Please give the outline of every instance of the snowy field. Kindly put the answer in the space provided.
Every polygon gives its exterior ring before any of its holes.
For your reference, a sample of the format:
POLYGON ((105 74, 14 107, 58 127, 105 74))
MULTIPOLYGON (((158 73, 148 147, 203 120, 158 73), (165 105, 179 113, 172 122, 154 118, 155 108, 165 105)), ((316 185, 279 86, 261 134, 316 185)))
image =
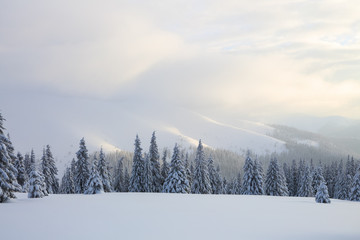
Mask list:
POLYGON ((63 240, 74 239, 141 239, 165 239, 169 240, 180 239, 289 239, 335 239, 360 239, 360 202, 333 200, 331 204, 316 204, 313 198, 305 198, 231 195, 191 195, 169 194, 133 193, 110 193, 95 195, 53 195, 40 199, 27 199, 25 194, 18 194, 18 199, 14 199, 7 203, 0 204, 0 235, 2 240, 23 239, 59 239, 63 240))

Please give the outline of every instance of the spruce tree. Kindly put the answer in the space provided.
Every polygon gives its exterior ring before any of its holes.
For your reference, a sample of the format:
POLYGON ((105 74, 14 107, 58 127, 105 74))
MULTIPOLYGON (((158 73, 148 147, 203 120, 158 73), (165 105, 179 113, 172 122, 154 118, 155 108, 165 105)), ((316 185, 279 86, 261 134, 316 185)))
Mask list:
POLYGON ((17 180, 18 184, 22 187, 21 188, 23 192, 25 190, 25 186, 27 179, 27 175, 25 171, 24 161, 24 157, 22 156, 20 152, 18 152, 17 155, 17 160, 15 162, 14 166, 17 170, 18 174, 17 175, 17 180))
POLYGON ((168 175, 170 168, 169 170, 169 166, 166 159, 167 159, 167 155, 168 153, 167 149, 164 149, 163 153, 162 162, 161 170, 162 182, 161 184, 162 186, 165 181, 168 175))
POLYGON ((184 165, 185 169, 187 178, 189 183, 190 188, 191 190, 192 182, 192 174, 190 168, 188 153, 186 153, 185 162, 185 167, 184 165))
POLYGON ((43 149, 43 155, 41 159, 41 165, 42 175, 43 175, 45 179, 46 189, 49 194, 51 194, 58 193, 59 189, 59 184, 58 180, 56 176, 58 172, 49 144, 48 146, 47 144, 46 149, 43 149))
POLYGON ((86 147, 84 138, 83 137, 80 141, 79 149, 77 153, 76 152, 77 157, 76 166, 76 171, 74 175, 75 185, 75 189, 76 193, 84 193, 87 187, 87 183, 89 178, 90 173, 89 168, 89 160, 88 151, 86 147))
POLYGON ((289 192, 289 196, 297 196, 298 186, 299 174, 296 162, 297 161, 293 160, 292 163, 290 170, 290 179, 288 188, 289 192))
POLYGON ((209 178, 211 186, 211 193, 214 194, 217 192, 218 185, 216 177, 216 171, 213 160, 212 156, 210 156, 207 163, 208 170, 209 174, 209 178))
POLYGON ((118 161, 117 167, 115 173, 115 178, 113 186, 114 186, 114 191, 119 192, 125 192, 128 190, 124 188, 124 177, 123 160, 125 158, 121 157, 118 161))
POLYGON ((130 178, 129 173, 127 168, 125 168, 124 181, 124 192, 129 192, 130 182, 130 178))
POLYGON ((336 177, 334 191, 334 198, 339 199, 344 199, 342 192, 343 184, 343 161, 342 159, 338 165, 336 177))
POLYGON ((240 195, 242 192, 242 183, 241 176, 240 172, 239 172, 236 178, 233 179, 232 184, 232 189, 231 194, 238 195, 240 195))
POLYGON ((151 175, 151 185, 150 183, 151 188, 151 192, 161 192, 162 190, 162 185, 163 185, 161 172, 160 165, 160 157, 156 140, 155 131, 154 131, 152 135, 149 151, 149 156, 151 175))
POLYGON ((3 131, 4 131, 3 123, 4 119, 0 112, 0 203, 6 201, 10 198, 16 198, 13 192, 17 191, 21 191, 21 188, 16 179, 17 171, 12 162, 11 156, 9 154, 8 149, 7 143, 8 145, 8 140, 3 131))
POLYGON ((134 152, 132 170, 132 174, 130 179, 129 192, 144 192, 146 191, 145 187, 144 178, 145 167, 145 163, 142 157, 142 152, 141 143, 139 138, 137 134, 136 136, 135 143, 135 148, 134 152))
POLYGON ((168 193, 189 193, 190 191, 190 186, 186 175, 186 171, 182 161, 180 157, 180 152, 178 147, 176 143, 174 148, 173 153, 172 159, 170 165, 170 171, 167 178, 166 179, 163 186, 163 192, 168 193))
POLYGON ((60 190, 60 193, 67 194, 74 194, 75 192, 75 187, 73 175, 71 168, 72 167, 67 167, 61 182, 60 190))
POLYGON ((29 185, 28 198, 41 198, 47 195, 45 179, 43 175, 38 171, 37 171, 35 163, 34 158, 33 158, 30 166, 31 170, 29 177, 29 185))
POLYGON ((83 192, 86 194, 96 194, 103 193, 104 189, 103 188, 103 184, 100 176, 98 170, 97 162, 96 159, 93 163, 90 176, 89 177, 86 186, 86 190, 83 192))
POLYGON ((253 188, 253 194, 256 195, 262 195, 264 194, 263 181, 263 172, 262 165, 259 161, 255 160, 254 163, 254 178, 253 185, 252 190, 253 188))
POLYGON ((24 157, 24 161, 25 171, 27 177, 27 179, 31 171, 31 161, 30 156, 27 152, 24 157))
POLYGON ((322 169, 321 167, 316 167, 318 168, 315 168, 313 173, 312 180, 312 185, 314 192, 315 196, 317 191, 317 190, 322 182, 325 182, 325 180, 323 176, 322 169))
POLYGON ((193 180, 192 189, 192 193, 199 194, 210 194, 211 192, 211 187, 207 165, 204 154, 203 146, 201 140, 199 140, 199 144, 197 149, 195 161, 195 167, 193 180))
POLYGON ((110 175, 108 171, 108 166, 105 157, 105 152, 104 154, 102 147, 100 150, 98 166, 98 173, 100 177, 103 187, 104 192, 111 192, 112 190, 112 188, 110 180, 110 175))
MULTIPOLYGON (((217 184, 216 190, 214 194, 223 194, 224 191, 222 178, 221 176, 219 164, 216 169, 216 175, 215 180, 216 178, 216 186, 217 184)), ((241 184, 241 180, 240 178, 240 182, 241 184)))
POLYGON ((274 158, 270 160, 270 165, 269 165, 266 177, 265 184, 265 192, 267 195, 276 196, 288 196, 288 190, 286 185, 286 181, 280 168, 279 167, 278 163, 276 158, 274 158))
POLYGON ((312 176, 310 172, 310 167, 307 165, 305 165, 305 168, 301 177, 301 180, 299 185, 298 196, 301 197, 310 197, 314 196, 312 185, 312 176))
POLYGON ((153 188, 152 183, 153 183, 152 178, 151 165, 150 161, 149 154, 145 153, 144 156, 144 165, 143 180, 145 192, 151 192, 153 188))
POLYGON ((257 161, 253 161, 250 156, 250 152, 248 150, 243 169, 244 173, 243 179, 242 194, 247 195, 259 195, 263 194, 263 182, 262 178, 263 174, 262 171, 262 167, 257 161))
POLYGON ((315 199, 317 203, 330 203, 330 201, 327 187, 325 181, 322 181, 319 186, 316 194, 315 199))
POLYGON ((358 168, 357 172, 354 177, 353 180, 351 188, 350 197, 349 199, 352 201, 360 201, 360 169, 358 168))

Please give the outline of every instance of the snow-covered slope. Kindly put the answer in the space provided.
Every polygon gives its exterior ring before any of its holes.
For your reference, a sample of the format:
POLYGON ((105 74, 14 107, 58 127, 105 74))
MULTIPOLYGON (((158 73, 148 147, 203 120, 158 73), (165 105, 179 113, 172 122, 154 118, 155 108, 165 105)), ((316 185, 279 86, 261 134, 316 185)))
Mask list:
POLYGON ((170 194, 118 193, 95 195, 51 195, 42 199, 27 199, 25 194, 20 194, 18 199, 13 200, 9 203, 0 204, 0 225, 1 239, 12 240, 25 239, 32 240, 65 239, 69 240, 76 239, 96 240, 101 239, 124 239, 141 240, 145 239, 168 240, 199 240, 238 239, 255 240, 259 239, 276 240, 294 239, 299 240, 327 240, 332 239, 351 240, 360 239, 360 202, 333 200, 331 204, 319 204, 312 198, 256 196, 232 195, 192 195, 170 194))

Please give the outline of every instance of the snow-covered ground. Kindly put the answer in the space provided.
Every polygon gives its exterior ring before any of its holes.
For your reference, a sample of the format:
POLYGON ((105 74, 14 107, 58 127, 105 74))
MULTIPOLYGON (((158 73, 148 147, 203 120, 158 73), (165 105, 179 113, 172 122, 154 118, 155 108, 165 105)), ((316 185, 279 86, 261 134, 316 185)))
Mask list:
POLYGON ((59 239, 63 240, 76 239, 138 239, 142 240, 149 239, 167 240, 182 239, 186 240, 193 239, 248 239, 307 239, 342 239, 360 239, 360 202, 333 200, 331 204, 316 204, 313 198, 227 195, 199 195, 124 193, 112 193, 95 195, 53 195, 40 199, 27 199, 25 194, 19 194, 17 199, 12 200, 8 203, 0 204, 0 239, 6 240, 19 239, 59 239))

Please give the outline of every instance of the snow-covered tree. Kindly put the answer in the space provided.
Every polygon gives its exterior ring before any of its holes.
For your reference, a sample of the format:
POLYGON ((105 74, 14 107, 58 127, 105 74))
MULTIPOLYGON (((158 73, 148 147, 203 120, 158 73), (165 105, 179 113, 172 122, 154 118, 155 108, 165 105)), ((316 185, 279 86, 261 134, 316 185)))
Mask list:
POLYGON ((55 164, 55 162, 49 145, 45 146, 47 147, 43 151, 43 155, 41 159, 41 165, 42 175, 43 175, 45 179, 46 189, 49 194, 51 194, 58 193, 59 189, 59 184, 58 180, 56 176, 58 172, 58 170, 55 164))
POLYGON ((334 194, 334 198, 339 199, 345 199, 342 193, 343 183, 343 161, 342 159, 338 165, 336 177, 335 181, 334 194))
POLYGON ((247 195, 259 195, 263 194, 264 190, 263 189, 263 181, 262 177, 263 175, 262 170, 262 166, 257 161, 253 161, 250 156, 250 152, 248 151, 245 161, 244 168, 243 166, 244 174, 243 179, 242 194, 247 195))
POLYGON ((127 168, 125 168, 124 181, 124 192, 128 192, 129 191, 130 181, 130 176, 127 168))
POLYGON ((297 196, 298 184, 299 174, 296 162, 297 161, 293 160, 292 163, 290 170, 290 179, 288 188, 289 192, 289 196, 297 196))
POLYGON ((189 157, 187 152, 186 154, 184 164, 185 169, 187 178, 189 183, 190 188, 191 190, 192 180, 192 175, 189 162, 189 157))
POLYGON ((325 181, 322 181, 319 186, 316 194, 315 199, 317 203, 330 203, 330 201, 327 187, 325 181))
POLYGON ((80 141, 79 149, 77 153, 76 152, 77 157, 76 166, 76 171, 74 175, 76 193, 84 193, 87 187, 87 183, 89 178, 90 173, 89 168, 89 160, 88 151, 86 147, 84 138, 83 137, 80 141))
POLYGON ((174 148, 173 153, 172 159, 170 165, 170 171, 167 178, 166 179, 163 186, 163 192, 170 193, 189 193, 190 191, 190 186, 186 175, 186 171, 184 167, 183 162, 180 157, 180 152, 178 147, 176 143, 174 148))
POLYGON ((208 167, 209 177, 212 191, 210 192, 213 194, 220 194, 222 188, 221 184, 222 185, 221 179, 219 175, 219 171, 218 173, 215 168, 214 163, 212 156, 210 156, 207 163, 208 167))
POLYGON ((144 176, 145 166, 145 162, 143 158, 142 157, 142 152, 141 143, 139 138, 137 134, 135 141, 135 148, 134 152, 132 170, 132 174, 130 179, 129 192, 144 192, 146 191, 145 187, 144 176))
POLYGON ((125 158, 121 157, 118 161, 117 167, 115 172, 114 185, 113 183, 114 189, 114 191, 119 192, 125 192, 128 190, 124 188, 124 177, 123 160, 125 158))
POLYGON ((31 171, 31 161, 29 153, 26 153, 24 157, 24 161, 25 171, 27 177, 27 179, 31 171))
POLYGON ((254 178, 253 185, 252 190, 253 188, 253 194, 256 195, 263 195, 264 193, 264 189, 263 184, 264 186, 263 179, 263 172, 262 165, 260 162, 255 159, 254 164, 254 178))
POLYGON ((17 182, 16 176, 18 172, 13 165, 12 160, 9 154, 7 145, 9 142, 3 131, 4 130, 3 123, 4 119, 0 112, 0 203, 6 201, 10 198, 16 198, 13 192, 17 191, 21 191, 21 187, 17 182))
POLYGON ((267 195, 276 196, 288 196, 288 190, 286 185, 286 181, 280 168, 279 167, 278 162, 276 158, 272 158, 270 161, 270 165, 269 165, 266 177, 265 184, 265 192, 267 195))
POLYGON ((151 192, 161 192, 162 190, 162 184, 163 186, 161 171, 160 164, 159 159, 160 161, 160 157, 156 140, 155 131, 154 131, 152 135, 151 141, 149 149, 149 156, 151 175, 151 185, 150 183, 151 188, 151 192))
POLYGON ((161 184, 162 186, 165 181, 168 175, 170 168, 169 170, 169 165, 166 159, 167 159, 168 152, 167 149, 164 149, 162 160, 161 172, 162 180, 162 184, 161 184))
POLYGON ((301 197, 313 197, 314 195, 312 185, 312 176, 310 171, 310 167, 307 165, 305 165, 305 168, 302 173, 301 180, 299 184, 298 196, 301 197))
POLYGON ((145 192, 151 192, 152 188, 152 175, 149 154, 145 153, 144 156, 144 165, 143 180, 145 192))
POLYGON ((350 200, 353 201, 360 201, 360 169, 358 168, 357 172, 354 177, 353 180, 351 188, 350 196, 350 200))
POLYGON ((203 146, 201 140, 199 140, 199 144, 197 149, 195 161, 195 167, 193 179, 192 189, 192 193, 199 194, 210 194, 212 190, 211 191, 211 187, 207 165, 204 154, 203 146))
POLYGON ((104 192, 111 192, 112 190, 112 188, 110 180, 110 175, 108 170, 108 166, 105 157, 105 152, 104 154, 102 147, 100 150, 98 166, 98 171, 103 187, 104 192))
POLYGON ((28 198, 41 198, 47 195, 45 179, 41 172, 37 171, 35 163, 34 158, 33 158, 30 166, 31 170, 29 177, 29 185, 28 198))
POLYGON ((100 176, 98 170, 97 162, 96 159, 93 163, 90 176, 88 179, 86 186, 87 186, 85 191, 83 192, 86 194, 96 194, 103 193, 104 189, 103 188, 103 184, 100 176))
POLYGON ((73 174, 71 170, 71 167, 67 167, 67 168, 62 179, 60 189, 60 193, 67 194, 74 194, 75 192, 75 186, 74 181, 73 174))
POLYGON ((17 175, 17 181, 20 186, 21 186, 23 192, 26 189, 24 189, 27 179, 27 175, 25 169, 24 162, 24 158, 19 151, 17 154, 17 158, 15 162, 14 166, 17 170, 18 174, 17 175))
POLYGON ((240 172, 239 172, 236 178, 233 179, 232 183, 232 187, 231 194, 238 195, 240 195, 242 192, 242 181, 240 172))
POLYGON ((325 180, 323 176, 322 169, 320 166, 318 167, 316 167, 313 172, 312 179, 312 185, 314 192, 315 195, 317 191, 317 190, 322 182, 325 182, 325 180))

